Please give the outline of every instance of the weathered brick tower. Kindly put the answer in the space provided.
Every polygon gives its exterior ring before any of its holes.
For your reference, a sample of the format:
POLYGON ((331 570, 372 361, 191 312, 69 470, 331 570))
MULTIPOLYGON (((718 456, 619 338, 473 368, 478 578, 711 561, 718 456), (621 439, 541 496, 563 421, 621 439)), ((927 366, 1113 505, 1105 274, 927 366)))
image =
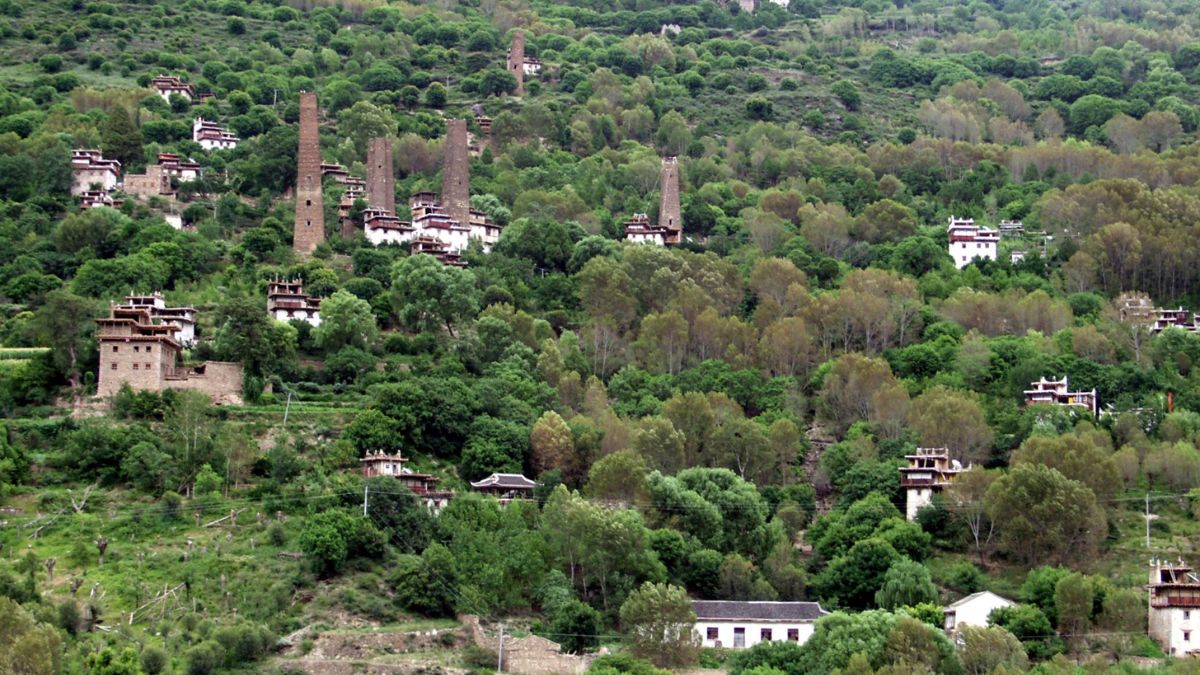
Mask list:
POLYGON ((369 140, 367 155, 367 201, 369 206, 386 209, 391 215, 395 215, 395 192, 391 142, 389 137, 377 137, 369 140))
POLYGON ((667 230, 665 244, 677 244, 681 242, 682 222, 679 189, 679 179, 677 158, 673 156, 667 156, 662 159, 662 165, 660 183, 660 200, 658 225, 667 230))
POLYGON ((321 187, 321 160, 319 143, 317 94, 313 92, 301 92, 300 97, 300 109, 297 182, 293 248, 300 255, 310 255, 325 238, 323 201, 321 187))
POLYGON ((449 119, 447 123, 447 133, 445 141, 443 166, 442 205, 447 214, 465 227, 469 224, 470 209, 469 202, 469 168, 468 141, 466 121, 459 119, 449 119))
POLYGON ((518 96, 523 95, 524 91, 523 78, 524 80, 525 43, 523 31, 518 30, 513 33, 512 43, 508 54, 507 67, 508 71, 516 78, 517 86, 515 92, 518 96))

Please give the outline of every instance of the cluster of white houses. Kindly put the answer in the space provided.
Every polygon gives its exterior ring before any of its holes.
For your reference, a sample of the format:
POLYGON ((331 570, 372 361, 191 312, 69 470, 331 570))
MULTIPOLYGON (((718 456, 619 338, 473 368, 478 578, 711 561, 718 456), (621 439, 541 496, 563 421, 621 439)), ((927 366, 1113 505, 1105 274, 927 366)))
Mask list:
POLYGON ((237 135, 222 127, 218 123, 206 120, 198 116, 193 123, 193 140, 206 150, 223 150, 236 148, 241 139, 237 135))

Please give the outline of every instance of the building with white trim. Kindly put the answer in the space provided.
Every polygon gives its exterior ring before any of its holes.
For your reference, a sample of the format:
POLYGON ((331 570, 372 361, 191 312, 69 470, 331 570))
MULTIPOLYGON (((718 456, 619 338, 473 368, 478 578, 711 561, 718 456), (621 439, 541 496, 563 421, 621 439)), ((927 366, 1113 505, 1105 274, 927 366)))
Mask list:
POLYGON ((816 621, 828 614, 817 602, 737 601, 692 600, 691 605, 696 617, 695 631, 704 647, 741 649, 753 647, 761 642, 774 641, 789 641, 803 644, 814 634, 816 621))
POLYGON ((965 267, 977 258, 988 260, 996 260, 998 255, 998 247, 1000 236, 998 231, 978 226, 973 219, 966 219, 950 216, 948 227, 948 250, 957 268, 961 269, 965 267))

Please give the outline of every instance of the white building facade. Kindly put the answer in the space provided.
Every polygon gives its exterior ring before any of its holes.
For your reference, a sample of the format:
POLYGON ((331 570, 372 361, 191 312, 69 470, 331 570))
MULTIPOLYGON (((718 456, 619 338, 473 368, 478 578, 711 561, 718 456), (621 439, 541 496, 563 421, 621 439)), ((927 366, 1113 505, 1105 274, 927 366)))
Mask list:
POLYGON ((1176 562, 1154 559, 1150 564, 1148 623, 1148 633, 1160 646, 1167 655, 1176 657, 1200 654, 1200 579, 1181 560, 1176 562))
POLYGON ((947 230, 949 243, 947 248, 957 268, 962 269, 975 259, 996 260, 998 255, 998 246, 1001 235, 998 231, 978 226, 973 219, 964 219, 950 216, 947 230))
POLYGON ((692 608, 697 617, 695 629, 703 647, 743 649, 768 641, 788 641, 804 644, 812 635, 815 630, 815 622, 829 613, 814 602, 732 601, 715 601, 693 600, 692 608))
POLYGON ((945 631, 951 634, 955 633, 963 626, 988 627, 990 623, 989 615, 996 609, 1016 606, 1014 602, 989 591, 982 591, 967 596, 943 608, 945 631))

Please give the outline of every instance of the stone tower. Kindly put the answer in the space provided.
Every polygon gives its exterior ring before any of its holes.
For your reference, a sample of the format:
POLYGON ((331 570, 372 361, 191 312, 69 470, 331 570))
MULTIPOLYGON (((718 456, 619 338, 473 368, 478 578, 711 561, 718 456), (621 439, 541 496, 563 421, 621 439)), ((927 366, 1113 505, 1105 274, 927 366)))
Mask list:
POLYGON ((658 225, 667 230, 665 244, 677 244, 681 242, 682 222, 679 189, 679 179, 677 158, 673 156, 667 156, 662 159, 662 165, 660 183, 660 200, 658 225))
POLYGON ((310 255, 325 238, 323 201, 321 187, 321 159, 319 143, 317 95, 313 92, 301 92, 300 97, 300 109, 297 182, 293 248, 300 255, 310 255))
POLYGON ((525 45, 524 35, 522 31, 516 30, 513 35, 511 47, 508 54, 507 69, 516 79, 517 85, 515 92, 518 96, 523 95, 524 91, 524 86, 523 81, 524 77, 525 45))
POLYGON ((377 137, 369 140, 367 155, 367 201, 369 206, 386 209, 391 216, 396 214, 392 145, 389 137, 377 137))
POLYGON ((469 224, 470 209, 469 202, 469 171, 468 142, 466 120, 450 119, 447 123, 447 133, 444 146, 443 179, 441 199, 443 208, 449 216, 465 227, 469 224))

